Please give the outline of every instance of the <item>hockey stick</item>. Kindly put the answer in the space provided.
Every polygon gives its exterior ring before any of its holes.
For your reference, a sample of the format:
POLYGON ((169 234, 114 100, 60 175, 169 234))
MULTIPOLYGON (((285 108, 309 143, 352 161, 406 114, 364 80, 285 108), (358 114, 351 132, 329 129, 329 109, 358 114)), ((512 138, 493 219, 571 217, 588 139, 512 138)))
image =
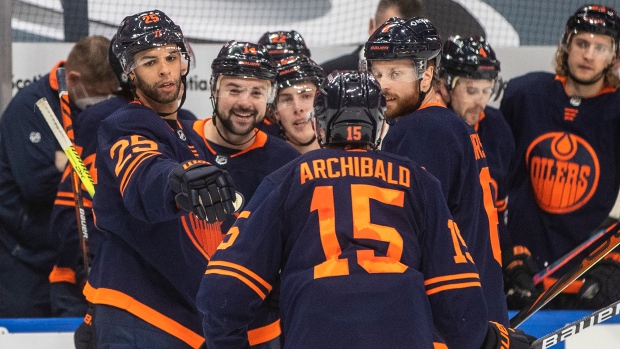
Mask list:
POLYGON ((74 147, 51 108, 45 97, 44 97, 36 102, 37 107, 41 110, 42 113, 60 145, 63 151, 64 151, 77 174, 91 196, 92 197, 95 193, 93 181, 88 171, 74 147))
MULTIPOLYGON (((85 213, 85 209, 80 180, 77 171, 72 170, 71 175, 72 193, 73 191, 75 206, 75 212, 78 234, 81 247, 84 271, 88 276, 90 268, 89 247, 88 241, 89 235, 87 222, 85 213)), ((56 72, 61 113, 62 125, 70 141, 74 144, 75 138, 75 133, 73 127, 73 122, 71 116, 71 111, 69 102, 69 98, 65 75, 65 71, 64 67, 59 67, 56 72)))
POLYGON ((619 225, 620 221, 613 221, 611 217, 607 217, 605 221, 600 225, 588 239, 578 246, 557 260, 552 264, 537 273, 533 278, 534 284, 537 285, 556 271, 571 261, 586 249, 593 245, 606 235, 607 231, 606 230, 611 224, 619 225))
POLYGON ((532 349, 546 349, 559 343, 589 327, 596 325, 616 315, 620 314, 620 300, 610 305, 565 326, 557 330, 534 341, 531 345, 532 349))
MULTIPOLYGON (((544 292, 529 306, 523 309, 512 318, 510 320, 511 327, 516 328, 560 293, 574 281, 577 279, 614 249, 620 245, 620 230, 618 225, 614 224, 605 231, 612 232, 608 240, 604 241, 600 246, 589 254, 580 264, 576 266, 568 273, 558 280, 548 289, 544 292)), ((614 207, 619 206, 620 201, 619 199, 614 207)))

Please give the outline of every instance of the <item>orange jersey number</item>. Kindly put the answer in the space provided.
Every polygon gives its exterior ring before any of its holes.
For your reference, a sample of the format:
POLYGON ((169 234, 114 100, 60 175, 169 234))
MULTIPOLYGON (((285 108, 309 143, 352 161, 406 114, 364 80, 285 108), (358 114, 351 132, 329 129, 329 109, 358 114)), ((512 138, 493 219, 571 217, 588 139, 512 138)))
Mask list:
MULTIPOLYGON (((404 203, 404 192, 397 190, 359 184, 351 184, 351 190, 352 204, 351 211, 353 223, 353 239, 372 239, 387 242, 388 246, 386 256, 375 256, 375 250, 357 250, 357 263, 369 273, 401 273, 405 271, 407 266, 399 262, 403 251, 403 240, 397 230, 392 227, 374 224, 370 222, 370 200, 372 199, 385 204, 403 207, 404 203)), ((326 261, 314 267, 314 277, 317 278, 349 275, 348 258, 340 258, 342 251, 336 235, 336 216, 332 186, 317 186, 314 191, 311 204, 311 211, 318 211, 320 238, 325 255, 326 261)))

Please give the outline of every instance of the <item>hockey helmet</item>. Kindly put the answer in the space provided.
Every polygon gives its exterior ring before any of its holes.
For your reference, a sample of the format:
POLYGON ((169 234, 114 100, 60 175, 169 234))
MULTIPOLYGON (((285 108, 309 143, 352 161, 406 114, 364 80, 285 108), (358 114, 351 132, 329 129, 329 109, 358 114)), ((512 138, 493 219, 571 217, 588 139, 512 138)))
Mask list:
POLYGON ((441 64, 438 71, 440 77, 457 76, 475 79, 479 79, 496 80, 500 71, 500 64, 492 48, 484 38, 477 36, 467 38, 463 38, 459 36, 452 36, 443 45, 441 64))
POLYGON ((379 145, 381 133, 385 117, 386 100, 379 84, 373 76, 367 72, 361 71, 333 71, 325 80, 317 92, 314 103, 314 114, 316 122, 318 141, 322 146, 327 145, 366 144, 375 148, 379 145))
POLYGON ((615 44, 617 53, 620 30, 620 19, 615 9, 607 6, 597 5, 585 5, 578 9, 567 21, 565 32, 562 39, 562 44, 568 44, 572 35, 581 32, 586 32, 611 36, 615 44))
POLYGON ((212 63, 211 91, 216 91, 217 78, 221 75, 244 77, 249 77, 258 79, 267 80, 273 83, 275 80, 276 72, 275 65, 271 57, 263 46, 247 42, 238 42, 233 40, 226 43, 222 48, 212 63))
POLYGON ((276 79, 277 87, 280 89, 291 86, 297 83, 305 81, 309 81, 313 83, 318 87, 325 77, 323 69, 309 57, 302 55, 295 55, 280 60, 277 65, 277 74, 276 79))
POLYGON ((426 68, 428 60, 434 59, 436 68, 438 66, 441 56, 442 43, 438 31, 428 19, 419 17, 408 19, 402 19, 393 17, 376 29, 374 33, 370 36, 365 45, 365 58, 370 64, 372 60, 390 60, 411 59, 416 63, 416 67, 418 71, 418 78, 421 79, 426 68))
MULTIPOLYGON (((125 73, 131 72, 134 68, 134 54, 154 48, 172 44, 176 44, 189 62, 191 54, 189 46, 179 26, 174 23, 165 13, 159 10, 152 10, 125 17, 121 23, 113 40, 112 51, 119 61, 122 68, 125 73)), ((187 69, 184 75, 188 75, 189 69, 187 69)))
POLYGON ((279 61, 281 59, 291 55, 297 55, 302 54, 308 57, 312 57, 310 51, 307 47, 303 38, 297 31, 292 30, 290 31, 281 31, 267 32, 259 39, 258 44, 263 45, 275 61, 279 61))

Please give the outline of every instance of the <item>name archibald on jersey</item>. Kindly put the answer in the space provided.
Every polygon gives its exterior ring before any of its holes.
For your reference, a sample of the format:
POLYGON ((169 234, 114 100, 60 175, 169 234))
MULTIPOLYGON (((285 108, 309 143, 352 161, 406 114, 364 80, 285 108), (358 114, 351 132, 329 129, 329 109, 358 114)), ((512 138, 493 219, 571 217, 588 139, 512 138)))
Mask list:
POLYGON ((302 185, 309 181, 320 178, 336 178, 349 176, 360 177, 373 177, 378 178, 390 184, 406 187, 410 187, 410 169, 399 165, 395 166, 392 162, 366 157, 349 156, 347 157, 335 157, 324 159, 317 159, 307 162, 303 162, 299 165, 300 181, 302 185))

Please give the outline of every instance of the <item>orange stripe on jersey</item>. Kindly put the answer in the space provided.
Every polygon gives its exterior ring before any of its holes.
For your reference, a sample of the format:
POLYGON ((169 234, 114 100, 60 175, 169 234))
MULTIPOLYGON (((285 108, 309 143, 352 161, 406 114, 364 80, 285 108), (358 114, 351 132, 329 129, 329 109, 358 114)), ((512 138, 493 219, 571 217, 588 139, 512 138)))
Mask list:
POLYGON ((427 286, 431 284, 448 281, 467 279, 479 279, 479 274, 477 273, 462 273, 460 274, 455 274, 437 277, 426 280, 425 279, 424 285, 427 286))
POLYGON ((151 157, 161 154, 160 152, 145 152, 138 155, 126 169, 120 184, 120 189, 121 195, 123 195, 127 185, 133 174, 139 165, 141 163, 145 160, 151 157))
POLYGON ((433 342, 433 348, 436 349, 448 349, 448 346, 446 344, 438 342, 433 342))
POLYGON ((50 85, 51 88, 57 91, 59 88, 56 72, 58 68, 63 67, 66 61, 64 60, 60 60, 62 61, 57 62, 55 66, 52 69, 49 75, 49 79, 50 85))
POLYGON ((465 282, 467 283, 462 283, 450 284, 430 289, 426 291, 427 295, 432 295, 440 292, 449 290, 466 288, 473 287, 481 287, 481 286, 480 282, 465 282))
POLYGON ((199 334, 141 302, 126 294, 116 290, 105 288, 94 288, 87 282, 83 292, 89 302, 96 304, 108 305, 123 309, 156 327, 174 336, 187 344, 193 348, 199 348, 205 339, 199 334))
POLYGON ((75 271, 70 268, 60 268, 55 265, 49 275, 49 279, 50 283, 56 283, 65 282, 73 284, 76 284, 76 276, 75 271))
MULTIPOLYGON (((75 198, 73 192, 58 192, 57 197, 54 203, 56 205, 74 207, 75 205, 75 198)), ((88 199, 84 198, 83 199, 83 204, 85 208, 92 208, 92 201, 88 199)))
POLYGON ((244 276, 236 272, 227 270, 219 269, 207 269, 206 274, 217 274, 221 275, 230 276, 236 278, 245 284, 254 291, 263 301, 266 297, 266 294, 257 286, 250 280, 244 276))
POLYGON ((63 206, 73 207, 75 206, 75 202, 76 201, 72 200, 57 199, 54 201, 54 205, 63 206))
POLYGON ((281 334, 280 321, 278 318, 278 320, 266 326, 254 329, 248 331, 248 339, 250 346, 261 344, 276 338, 281 334))
POLYGON ((74 196, 73 192, 63 192, 59 191, 58 193, 57 191, 57 197, 68 198, 73 199, 74 197, 74 196))
MULTIPOLYGON (((252 144, 248 147, 241 151, 230 156, 231 158, 234 157, 239 156, 250 151, 264 146, 268 138, 267 134, 255 128, 256 136, 252 144)), ((210 121, 211 117, 206 119, 198 120, 194 122, 193 127, 194 131, 198 133, 201 137, 209 150, 212 154, 216 154, 216 152, 210 145, 205 136, 205 129, 206 123, 210 121)))
POLYGON ((240 265, 234 263, 222 261, 211 261, 208 266, 209 267, 216 266, 227 267, 232 269, 236 269, 253 278, 265 288, 269 291, 271 291, 271 285, 264 280, 258 275, 250 270, 240 265))

